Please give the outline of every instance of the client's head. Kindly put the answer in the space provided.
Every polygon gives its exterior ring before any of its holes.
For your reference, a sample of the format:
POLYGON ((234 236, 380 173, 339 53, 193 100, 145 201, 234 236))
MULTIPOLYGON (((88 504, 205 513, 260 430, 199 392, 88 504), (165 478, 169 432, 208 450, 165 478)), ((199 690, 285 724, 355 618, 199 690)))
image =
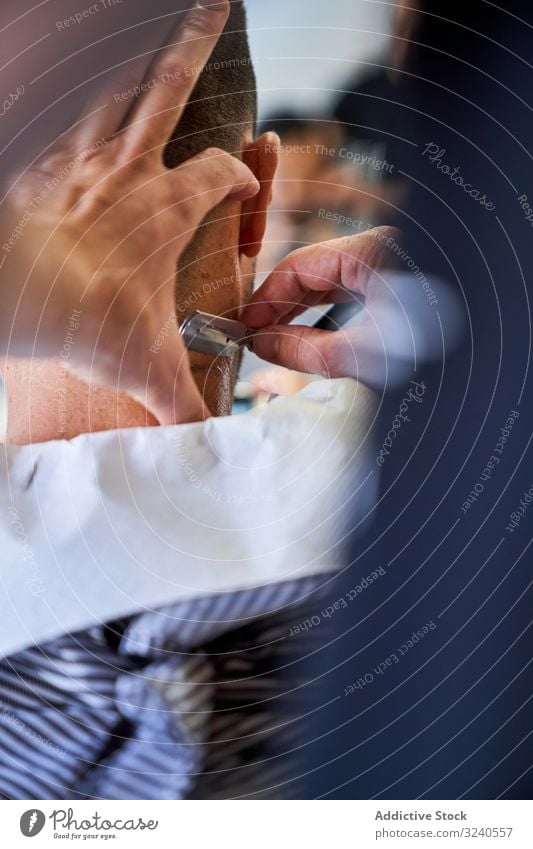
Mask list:
MULTIPOLYGON (((219 147, 244 160, 260 181, 261 191, 249 202, 228 200, 219 205, 201 225, 178 264, 176 288, 176 315, 179 323, 196 309, 232 318, 237 317, 239 306, 247 300, 253 285, 254 259, 260 249, 266 223, 266 216, 277 159, 275 139, 266 134, 254 140, 256 117, 256 85, 246 31, 246 19, 242 1, 234 0, 225 30, 206 66, 201 73, 189 104, 165 151, 166 165, 175 167, 206 148, 219 147)), ((157 423, 148 411, 128 396, 87 385, 62 368, 61 359, 41 361, 9 359, 4 370, 8 399, 8 440, 17 443, 34 442, 57 438, 70 438, 84 432, 157 423)), ((190 354, 193 374, 212 414, 229 414, 238 365, 235 358, 214 360, 206 355, 190 354)))
MULTIPOLYGON (((237 318, 239 306, 247 300, 253 287, 254 259, 260 248, 266 224, 266 216, 277 160, 276 137, 268 133, 254 140, 257 115, 256 83, 246 30, 246 19, 243 2, 233 2, 226 28, 200 77, 191 99, 166 151, 165 160, 169 168, 179 165, 206 148, 215 146, 243 159, 261 183, 261 193, 247 204, 229 200, 221 204, 207 217, 179 262, 176 289, 176 312, 179 323, 196 309, 231 318, 237 318)), ((190 357, 194 376, 210 410, 215 414, 229 413, 239 358, 214 358, 192 353, 190 357)))

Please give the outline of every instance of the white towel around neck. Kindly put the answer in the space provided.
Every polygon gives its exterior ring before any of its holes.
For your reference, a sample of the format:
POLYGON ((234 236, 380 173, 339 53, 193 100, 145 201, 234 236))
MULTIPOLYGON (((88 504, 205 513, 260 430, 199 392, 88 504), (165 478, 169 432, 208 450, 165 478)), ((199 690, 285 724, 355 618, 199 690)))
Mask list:
POLYGON ((274 398, 268 405, 240 416, 208 420, 204 423, 157 428, 135 428, 83 435, 69 441, 56 441, 20 447, 7 445, 0 463, 0 538, 2 613, 0 620, 0 654, 7 655, 27 646, 104 621, 209 593, 229 591, 337 570, 341 561, 342 544, 348 524, 352 530, 371 510, 376 496, 377 472, 372 435, 377 403, 373 392, 354 380, 316 381, 294 396, 274 398))

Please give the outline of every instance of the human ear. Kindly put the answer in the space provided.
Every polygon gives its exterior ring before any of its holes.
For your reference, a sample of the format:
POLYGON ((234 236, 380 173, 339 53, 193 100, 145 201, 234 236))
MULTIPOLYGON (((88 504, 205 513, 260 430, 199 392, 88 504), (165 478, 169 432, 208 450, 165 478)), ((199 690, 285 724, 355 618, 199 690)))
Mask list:
POLYGON ((250 258, 256 257, 260 252, 266 227, 268 209, 272 195, 272 183, 277 169, 279 156, 280 140, 276 133, 270 132, 263 134, 257 139, 249 143, 243 150, 243 161, 255 175, 260 184, 260 192, 250 200, 244 202, 242 206, 240 232, 240 252, 250 258))

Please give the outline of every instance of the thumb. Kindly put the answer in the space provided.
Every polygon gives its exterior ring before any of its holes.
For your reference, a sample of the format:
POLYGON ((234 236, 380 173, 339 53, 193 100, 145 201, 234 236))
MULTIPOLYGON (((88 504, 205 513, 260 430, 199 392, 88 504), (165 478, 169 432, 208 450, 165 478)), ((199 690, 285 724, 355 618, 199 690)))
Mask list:
POLYGON ((155 417, 161 425, 168 425, 197 422, 207 419, 210 415, 193 378, 186 353, 180 340, 176 339, 174 344, 169 338, 163 350, 153 357, 150 363, 145 387, 141 397, 139 393, 132 393, 155 417))
POLYGON ((355 377, 359 374, 356 352, 351 335, 344 331, 326 331, 299 325, 273 325, 257 332, 251 339, 254 353, 266 361, 297 371, 321 375, 328 378, 345 377, 355 377))

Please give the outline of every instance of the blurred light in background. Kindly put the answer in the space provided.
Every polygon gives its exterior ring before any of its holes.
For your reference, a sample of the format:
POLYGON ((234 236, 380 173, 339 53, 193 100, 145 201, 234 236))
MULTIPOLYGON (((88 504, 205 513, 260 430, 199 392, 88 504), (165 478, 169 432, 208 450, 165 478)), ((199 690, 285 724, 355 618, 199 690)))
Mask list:
MULTIPOLYGON (((247 0, 249 41, 256 74, 260 121, 267 121, 267 129, 275 129, 281 137, 280 159, 263 249, 257 263, 255 283, 258 287, 274 267, 291 251, 302 246, 364 231, 383 218, 383 204, 396 200, 395 189, 386 194, 378 188, 384 173, 361 168, 357 158, 363 152, 365 159, 381 159, 386 153, 382 139, 362 137, 356 122, 365 124, 367 115, 350 109, 338 110, 344 92, 352 92, 359 81, 380 73, 381 66, 389 64, 390 36, 396 3, 370 0, 336 0, 332 4, 320 0, 247 0), (351 127, 343 123, 347 116, 355 124, 351 127), (340 221, 351 222, 343 227, 340 221)), ((285 376, 268 366, 246 351, 240 375, 248 381, 267 384, 272 392, 282 391, 275 384, 285 387, 292 384, 285 376)), ((294 320, 296 324, 314 324, 328 307, 324 306, 304 313, 294 320)), ((369 99, 362 96, 363 108, 369 99)))
POLYGON ((260 115, 264 116, 281 108, 296 110, 313 115, 327 111, 332 99, 332 92, 342 87, 342 83, 356 72, 358 63, 371 62, 385 50, 395 4, 391 2, 375 2, 371 0, 335 0, 329 3, 320 0, 247 0, 249 36, 257 75, 260 115))

